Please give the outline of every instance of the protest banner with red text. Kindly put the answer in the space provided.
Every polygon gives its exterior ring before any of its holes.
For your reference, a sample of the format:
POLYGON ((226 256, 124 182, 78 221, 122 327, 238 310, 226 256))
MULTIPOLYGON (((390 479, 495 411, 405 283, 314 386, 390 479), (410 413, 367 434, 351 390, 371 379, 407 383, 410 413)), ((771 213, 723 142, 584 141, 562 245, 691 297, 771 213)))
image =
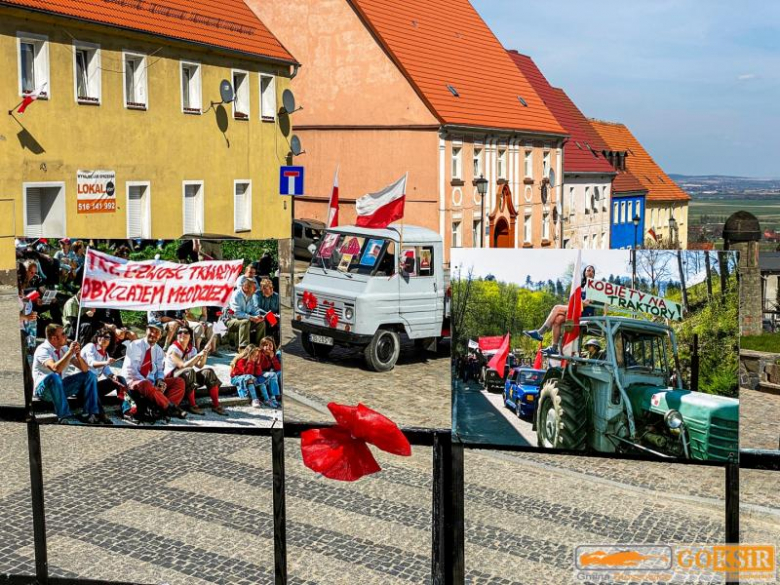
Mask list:
POLYGON ((209 261, 185 264, 157 260, 129 261, 100 252, 88 248, 85 264, 84 282, 81 291, 81 307, 98 308, 102 307, 126 310, 176 310, 206 306, 226 306, 243 267, 243 260, 209 261))

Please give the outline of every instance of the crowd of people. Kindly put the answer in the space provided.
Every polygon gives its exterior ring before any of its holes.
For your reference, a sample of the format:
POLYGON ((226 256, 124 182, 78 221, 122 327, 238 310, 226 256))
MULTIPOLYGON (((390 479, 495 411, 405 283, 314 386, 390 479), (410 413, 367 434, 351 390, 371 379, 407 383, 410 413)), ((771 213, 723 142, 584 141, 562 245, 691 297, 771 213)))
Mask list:
MULTIPOLYGON (((85 243, 59 240, 59 250, 52 254, 46 239, 18 244, 20 329, 32 359, 33 397, 52 404, 58 420, 63 423, 74 421, 90 424, 112 424, 102 405, 109 400, 120 403, 122 418, 131 423, 206 415, 196 400, 196 390, 204 387, 210 396, 212 412, 220 416, 229 416, 219 401, 220 387, 234 384, 240 397, 249 399, 255 408, 279 408, 281 400, 280 323, 279 295, 274 290, 272 276, 276 268, 270 253, 247 265, 226 307, 206 307, 183 310, 146 312, 146 330, 137 332, 123 324, 121 311, 113 309, 81 307, 79 286, 83 275, 85 243), (220 344, 238 352, 230 367, 230 380, 220 380, 208 358, 219 355, 220 344), (72 413, 68 400, 71 396, 78 396, 82 411, 78 417, 72 413), (122 373, 116 373, 120 360, 122 373)), ((206 246, 193 239, 180 244, 177 254, 183 264, 206 259, 221 259, 220 246, 206 246)), ((110 250, 113 255, 128 258, 131 248, 123 244, 110 250)))

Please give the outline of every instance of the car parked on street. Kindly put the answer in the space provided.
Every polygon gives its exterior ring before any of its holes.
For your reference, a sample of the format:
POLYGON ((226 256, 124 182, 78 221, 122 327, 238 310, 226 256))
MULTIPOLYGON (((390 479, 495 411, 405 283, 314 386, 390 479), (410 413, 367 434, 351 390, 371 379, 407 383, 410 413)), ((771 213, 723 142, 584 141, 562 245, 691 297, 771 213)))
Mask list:
POLYGON ((325 224, 319 220, 302 218, 304 219, 295 219, 293 223, 293 236, 294 254, 295 258, 303 260, 311 260, 313 252, 317 247, 325 229, 325 224))
POLYGON ((518 417, 529 420, 533 419, 540 389, 546 370, 536 369, 525 367, 515 367, 510 371, 505 383, 504 396, 505 406, 514 410, 518 417))

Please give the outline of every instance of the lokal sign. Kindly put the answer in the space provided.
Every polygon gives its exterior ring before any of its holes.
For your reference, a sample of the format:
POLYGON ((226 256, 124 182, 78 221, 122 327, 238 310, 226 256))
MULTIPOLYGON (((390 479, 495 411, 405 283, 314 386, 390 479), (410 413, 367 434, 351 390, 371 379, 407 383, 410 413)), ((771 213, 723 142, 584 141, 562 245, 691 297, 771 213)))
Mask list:
POLYGON ((585 288, 585 299, 594 301, 633 311, 641 312, 666 319, 677 320, 682 320, 682 307, 680 303, 675 302, 624 286, 603 281, 588 279, 585 288))
POLYGON ((77 213, 107 213, 116 211, 116 180, 115 171, 107 170, 77 170, 77 213))

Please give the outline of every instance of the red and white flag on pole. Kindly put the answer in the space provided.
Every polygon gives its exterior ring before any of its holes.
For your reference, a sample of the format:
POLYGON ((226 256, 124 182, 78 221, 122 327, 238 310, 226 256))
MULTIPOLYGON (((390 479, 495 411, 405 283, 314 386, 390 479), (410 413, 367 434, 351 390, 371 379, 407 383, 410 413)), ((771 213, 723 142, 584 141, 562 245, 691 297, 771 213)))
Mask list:
POLYGON ((579 333, 580 331, 579 325, 582 309, 582 288, 580 274, 581 276, 581 253, 578 249, 577 259, 573 270, 571 288, 566 317, 567 323, 573 323, 573 328, 565 333, 563 338, 561 354, 565 356, 574 356, 578 350, 579 333))
POLYGON ((334 181, 329 203, 328 218, 326 228, 332 228, 339 226, 339 191, 338 176, 339 168, 337 167, 334 178, 334 181))
POLYGON ((509 351, 510 341, 510 334, 507 333, 502 342, 496 354, 492 357, 488 363, 488 368, 493 369, 498 372, 501 377, 503 378, 505 366, 509 351))
POLYGON ((378 192, 364 195, 356 201, 357 218, 356 226, 381 229, 386 227, 391 223, 403 217, 408 173, 402 178, 378 192))
POLYGON ((45 81, 41 86, 37 88, 32 92, 26 95, 16 110, 19 114, 23 114, 27 107, 32 103, 37 100, 42 93, 44 93, 45 87, 47 84, 45 81))

